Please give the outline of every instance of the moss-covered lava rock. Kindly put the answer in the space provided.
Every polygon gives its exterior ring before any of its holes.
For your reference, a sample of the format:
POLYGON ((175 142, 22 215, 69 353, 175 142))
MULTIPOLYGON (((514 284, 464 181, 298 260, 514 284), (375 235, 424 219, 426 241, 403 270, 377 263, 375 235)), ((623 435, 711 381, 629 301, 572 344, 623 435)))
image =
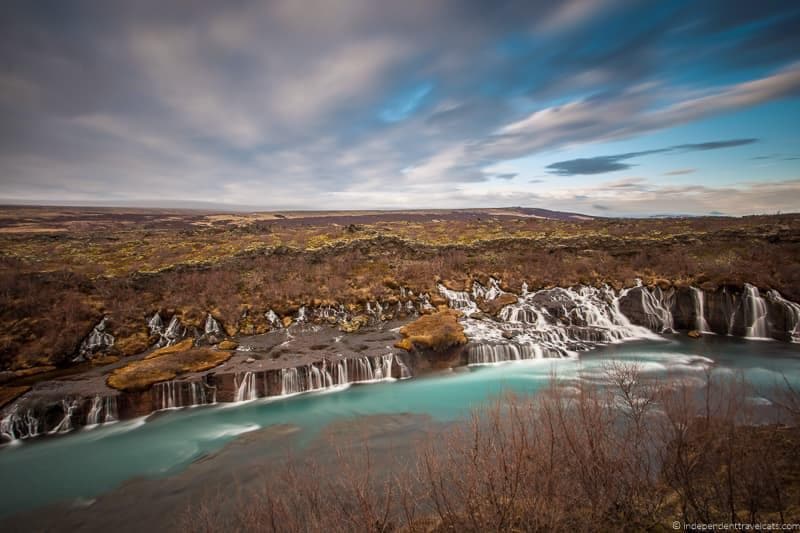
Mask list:
POLYGON ((110 387, 124 391, 145 390, 155 383, 173 379, 180 374, 191 372, 199 372, 211 369, 226 361, 232 356, 232 352, 212 349, 191 349, 191 350, 175 353, 171 353, 157 357, 136 361, 114 370, 107 379, 107 383, 110 387))
POLYGON ((395 346, 409 351, 415 348, 429 349, 435 351, 442 351, 455 346, 466 344, 467 340, 462 326, 458 321, 460 313, 453 310, 443 310, 429 315, 425 315, 401 328, 400 332, 403 337, 395 346))

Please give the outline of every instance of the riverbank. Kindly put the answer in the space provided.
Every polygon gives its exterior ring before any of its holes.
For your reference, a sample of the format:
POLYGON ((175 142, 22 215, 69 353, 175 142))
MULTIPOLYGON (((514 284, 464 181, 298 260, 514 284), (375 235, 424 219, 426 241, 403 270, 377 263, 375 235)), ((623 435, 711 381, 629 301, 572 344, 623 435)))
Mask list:
MULTIPOLYGON (((114 527, 123 532, 139 526, 133 517, 151 504, 165 513, 152 513, 164 519, 152 527, 168 529, 189 506, 203 502, 207 496, 230 502, 233 511, 236 502, 280 480, 288 453, 298 461, 298 472, 311 472, 301 467, 305 459, 332 466, 332 459, 345 440, 366 437, 365 442, 377 448, 371 462, 379 470, 387 467, 395 453, 400 459, 415 451, 417 443, 469 415, 471 408, 489 405, 507 392, 525 395, 546 389, 554 372, 566 391, 581 385, 604 382, 604 371, 614 362, 636 362, 647 379, 674 379, 701 387, 708 370, 718 382, 741 373, 754 384, 755 392, 766 394, 785 377, 795 381, 800 374, 800 346, 788 343, 753 341, 717 336, 692 339, 680 335, 659 341, 647 340, 604 346, 575 358, 525 361, 491 366, 473 366, 405 381, 359 385, 331 393, 324 391, 282 399, 261 399, 248 402, 165 411, 140 421, 122 422, 50 439, 34 440, 20 446, 0 451, 0 470, 16 482, 5 484, 1 496, 4 529, 33 524, 46 528, 66 524, 79 530, 95 531, 114 527), (64 503, 43 511, 40 506, 59 501, 64 503), (270 467, 275 459, 281 466, 270 467)), ((346 453, 363 456, 363 446, 352 444, 346 453)), ((766 407, 760 395, 752 395, 749 404, 766 407)))

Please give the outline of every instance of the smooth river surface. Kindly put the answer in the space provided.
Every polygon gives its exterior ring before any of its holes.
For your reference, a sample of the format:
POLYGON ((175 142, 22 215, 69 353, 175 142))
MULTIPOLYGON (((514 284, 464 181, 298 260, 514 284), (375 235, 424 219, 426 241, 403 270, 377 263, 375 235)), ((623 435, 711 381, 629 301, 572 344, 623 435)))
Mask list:
POLYGON ((673 375, 701 377, 709 364, 718 375, 740 372, 759 389, 767 391, 785 377, 795 385, 800 385, 800 345, 765 341, 749 341, 712 336, 697 340, 667 335, 663 341, 639 341, 607 346, 583 354, 577 359, 523 361, 492 366, 463 368, 451 372, 396 382, 355 385, 345 390, 311 393, 284 399, 264 399, 246 403, 216 405, 157 413, 146 420, 126 421, 92 429, 83 429, 64 436, 38 439, 0 449, 0 516, 6 516, 56 502, 81 502, 111 490, 127 480, 137 477, 169 476, 180 472, 194 461, 218 450, 239 435, 278 424, 290 424, 300 428, 291 444, 296 452, 328 424, 363 416, 399 413, 424 414, 436 421, 448 422, 463 417, 470 409, 490 402, 504 392, 531 393, 546 385, 554 371, 563 380, 600 379, 605 364, 612 360, 639 361, 646 374, 664 376, 673 375))

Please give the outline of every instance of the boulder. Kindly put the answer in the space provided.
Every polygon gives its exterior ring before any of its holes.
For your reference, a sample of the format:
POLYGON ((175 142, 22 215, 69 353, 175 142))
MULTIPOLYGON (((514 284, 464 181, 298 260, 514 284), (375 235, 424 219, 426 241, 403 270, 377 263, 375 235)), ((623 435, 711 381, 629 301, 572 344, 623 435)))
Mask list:
POLYGON ((479 300, 478 306, 485 314, 493 316, 497 316, 503 307, 510 304, 516 303, 518 299, 514 294, 504 293, 496 298, 489 300, 479 300))
POLYGON ((231 339, 227 339, 220 342, 217 346, 218 349, 223 350, 234 350, 239 347, 239 343, 231 339))

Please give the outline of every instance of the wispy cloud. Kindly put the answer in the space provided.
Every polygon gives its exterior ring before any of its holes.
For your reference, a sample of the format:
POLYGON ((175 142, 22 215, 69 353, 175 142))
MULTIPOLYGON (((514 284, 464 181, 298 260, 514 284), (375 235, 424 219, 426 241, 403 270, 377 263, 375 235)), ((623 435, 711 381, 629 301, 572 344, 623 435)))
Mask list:
MULTIPOLYGON (((695 151, 707 151, 734 147, 756 143, 757 139, 750 138, 746 139, 737 139, 689 144, 676 145, 664 148, 613 155, 574 159, 552 163, 546 167, 552 174, 563 176, 585 175, 598 174, 630 169, 636 165, 625 162, 631 159, 657 154, 676 154, 695 151)), ((686 169, 679 171, 673 171, 668 175, 686 174, 693 171, 693 169, 686 169)))
MULTIPOLYGON (((492 10, 479 0, 376 2, 369 0, 196 1, 191 3, 150 0, 115 4, 114 10, 99 2, 73 2, 51 10, 25 0, 8 0, 0 21, 0 199, 149 202, 153 198, 281 207, 400 207, 518 204, 554 201, 562 195, 555 178, 541 179, 539 169, 516 170, 505 161, 567 148, 578 152, 584 144, 624 139, 799 95, 800 69, 794 26, 799 12, 792 3, 739 3, 711 0, 698 10, 671 4, 655 11, 650 4, 620 0, 512 1, 492 10), (530 195, 534 189, 551 196, 530 195)), ((554 175, 596 175, 630 168, 642 151, 554 162, 554 175)), ((633 183, 563 196, 567 210, 616 205, 601 198, 611 190, 645 193, 648 183, 633 183)), ((671 153, 725 148, 715 142, 668 147, 671 153)), ((764 152, 786 150, 764 144, 764 152)))

